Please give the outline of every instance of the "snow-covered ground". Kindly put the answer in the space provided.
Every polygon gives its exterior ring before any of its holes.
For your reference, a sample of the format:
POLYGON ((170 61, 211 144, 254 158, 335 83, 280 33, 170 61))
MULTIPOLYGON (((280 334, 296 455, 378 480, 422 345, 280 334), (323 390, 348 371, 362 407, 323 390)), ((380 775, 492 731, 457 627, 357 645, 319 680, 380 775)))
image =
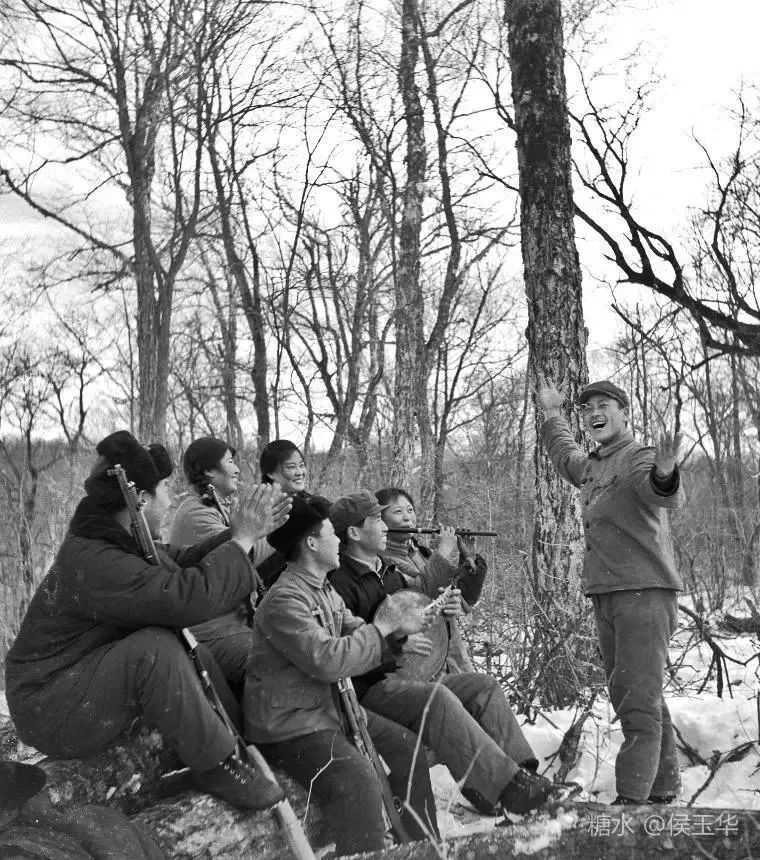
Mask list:
MULTIPOLYGON (((705 763, 695 763, 679 749, 682 783, 681 803, 704 807, 760 809, 760 692, 759 671, 760 644, 754 636, 713 636, 726 655, 739 662, 726 662, 727 675, 722 698, 717 697, 715 677, 700 691, 712 656, 712 650, 702 641, 695 641, 694 632, 683 628, 673 638, 670 661, 679 667, 666 688, 666 698, 673 722, 684 741, 705 763)), ((622 739, 622 733, 606 698, 598 698, 584 726, 579 748, 581 755, 576 767, 568 774, 568 779, 580 784, 588 798, 604 802, 614 800, 614 761, 622 739)), ((431 771, 439 812, 439 824, 444 838, 490 829, 497 819, 478 816, 462 796, 445 766, 436 764, 431 771)), ((565 732, 572 724, 576 714, 574 709, 548 712, 523 729, 541 762, 540 771, 551 777, 559 764, 555 755, 565 732)), ((5 697, 0 690, 0 717, 8 715, 5 697)))
MULTIPOLYGON (((717 697, 715 677, 700 691, 713 653, 704 641, 695 642, 693 630, 682 629, 672 638, 671 663, 681 666, 666 687, 666 699, 673 722, 685 742, 705 763, 694 763, 679 749, 682 785, 680 804, 706 807, 760 809, 760 693, 759 670, 760 644, 756 637, 711 634, 723 652, 738 661, 726 663, 730 692, 725 679, 722 698, 717 697)), ((579 747, 581 758, 566 779, 579 783, 584 789, 584 797, 608 804, 615 798, 614 762, 622 740, 622 733, 606 698, 599 698, 585 723, 579 747)), ((495 820, 477 816, 460 793, 445 766, 437 764, 432 770, 442 835, 450 837, 488 829, 494 826, 495 820)), ((534 725, 524 725, 523 729, 541 762, 540 771, 550 777, 560 764, 555 755, 565 732, 572 724, 576 714, 574 708, 540 715, 534 725)))

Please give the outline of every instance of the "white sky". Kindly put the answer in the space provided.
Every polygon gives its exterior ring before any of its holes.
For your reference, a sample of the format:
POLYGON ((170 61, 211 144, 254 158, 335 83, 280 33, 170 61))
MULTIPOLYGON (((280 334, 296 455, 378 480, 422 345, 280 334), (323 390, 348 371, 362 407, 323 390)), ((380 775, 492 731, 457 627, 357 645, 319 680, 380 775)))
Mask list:
MULTIPOLYGON (((735 139, 727 108, 737 104, 732 94, 741 84, 760 83, 760 53, 757 48, 760 31, 760 4, 752 0, 654 0, 648 8, 640 8, 647 0, 639 0, 639 9, 618 9, 607 17, 610 28, 605 34, 611 59, 634 49, 640 41, 641 72, 650 66, 662 79, 651 97, 651 109, 636 134, 637 143, 631 154, 637 165, 630 184, 637 189, 635 202, 645 222, 672 239, 682 233, 690 207, 699 206, 708 177, 702 167, 702 154, 691 136, 695 135, 717 154, 729 153, 735 139)), ((608 342, 609 333, 618 328, 617 318, 609 309, 609 291, 595 288, 588 272, 584 272, 585 317, 590 330, 590 351, 608 342)), ((592 252, 580 245, 581 260, 596 270, 592 252)))
MULTIPOLYGON (((652 108, 637 133, 637 144, 632 153, 639 174, 635 177, 636 203, 645 222, 671 237, 681 232, 691 206, 699 205, 707 175, 700 169, 701 153, 691 137, 693 132, 717 152, 728 152, 734 139, 726 107, 732 104, 732 92, 743 82, 760 82, 760 62, 757 42, 760 31, 760 3, 750 0, 630 0, 637 8, 618 8, 604 18, 610 69, 616 76, 620 95, 626 95, 616 65, 617 58, 641 44, 642 72, 650 65, 663 79, 651 97, 652 108)), ((617 326, 617 319, 609 310, 610 296, 608 290, 595 288, 592 273, 600 273, 598 253, 580 243, 581 262, 591 270, 584 273, 586 315, 592 350, 606 343, 617 326)), ((51 223, 43 222, 18 201, 5 196, 0 202, 0 250, 4 240, 13 240, 32 232, 35 242, 48 243, 59 230, 51 223)))

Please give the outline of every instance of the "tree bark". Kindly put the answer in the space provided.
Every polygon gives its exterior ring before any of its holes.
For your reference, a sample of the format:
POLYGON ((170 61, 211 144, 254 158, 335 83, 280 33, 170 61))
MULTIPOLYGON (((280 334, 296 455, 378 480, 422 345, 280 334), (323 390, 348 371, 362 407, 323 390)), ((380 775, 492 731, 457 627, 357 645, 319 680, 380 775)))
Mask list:
MULTIPOLYGON (((164 746, 160 734, 143 728, 93 757, 66 760, 44 759, 36 763, 47 773, 47 781, 42 791, 54 809, 61 810, 97 804, 117 809, 148 830, 168 858, 187 860, 191 858, 226 858, 255 857, 259 860, 290 860, 290 851, 273 813, 268 811, 252 813, 239 810, 207 794, 188 789, 165 799, 160 776, 181 766, 173 752, 164 746)), ((275 772, 276 777, 284 789, 299 820, 306 823, 308 837, 315 848, 330 842, 326 829, 328 824, 317 803, 307 804, 307 792, 282 772, 275 772)), ((0 755, 13 760, 30 760, 31 748, 20 746, 13 725, 9 722, 0 726, 0 755)))
POLYGON ((399 234, 398 271, 396 281, 396 353, 392 465, 390 479, 393 486, 410 487, 415 447, 415 436, 420 427, 419 412, 422 403, 427 404, 425 381, 427 377, 423 320, 424 305, 419 283, 420 273, 420 242, 427 161, 423 110, 415 78, 420 52, 420 41, 416 0, 403 0, 401 24, 402 42, 398 76, 406 120, 406 163, 407 173, 403 196, 403 209, 399 234))
MULTIPOLYGON (((564 56, 560 0, 513 0, 506 4, 521 204, 521 242, 528 311, 529 360, 532 370, 565 383, 567 405, 574 403, 588 376, 585 356, 586 332, 583 319, 580 266, 575 243, 570 137, 563 62, 564 56)), ((560 479, 539 442, 535 454, 535 521, 532 556, 535 576, 544 584, 562 575, 561 588, 567 595, 578 595, 583 555, 580 510, 575 491, 560 479)), ((574 412, 567 415, 580 440, 580 428, 574 412)), ((540 427, 541 417, 537 409, 536 430, 540 427)))

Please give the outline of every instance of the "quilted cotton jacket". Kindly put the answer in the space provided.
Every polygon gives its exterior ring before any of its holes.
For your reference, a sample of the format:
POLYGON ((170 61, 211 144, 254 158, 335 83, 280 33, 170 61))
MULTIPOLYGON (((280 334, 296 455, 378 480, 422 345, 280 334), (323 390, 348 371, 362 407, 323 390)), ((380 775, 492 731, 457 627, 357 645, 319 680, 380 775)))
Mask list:
POLYGON ((682 589, 683 584, 675 566, 666 510, 680 507, 685 499, 677 466, 667 489, 658 486, 654 475, 655 449, 638 443, 630 433, 588 454, 576 442, 565 419, 559 416, 547 419, 541 427, 541 434, 551 459, 562 477, 580 489, 585 542, 584 583, 586 595, 649 588, 682 589))

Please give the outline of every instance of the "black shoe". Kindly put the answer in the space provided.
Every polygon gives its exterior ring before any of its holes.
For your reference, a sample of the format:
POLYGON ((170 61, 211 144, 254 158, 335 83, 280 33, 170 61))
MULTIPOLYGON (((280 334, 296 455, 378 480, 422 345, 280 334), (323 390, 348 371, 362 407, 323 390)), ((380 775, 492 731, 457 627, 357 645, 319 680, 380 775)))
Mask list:
POLYGON ((552 791, 552 783, 545 778, 520 769, 500 794, 499 801, 506 812, 522 815, 543 805, 549 797, 552 791))
POLYGON ((280 786, 266 778, 261 771, 238 759, 233 754, 210 771, 193 773, 193 781, 198 788, 218 797, 239 808, 261 810, 269 808, 284 799, 285 795, 280 786))
POLYGON ((490 802, 477 791, 473 788, 465 786, 460 789, 462 794, 478 813, 484 816, 498 816, 500 812, 498 805, 490 802))
POLYGON ((619 795, 618 795, 611 805, 634 805, 638 806, 643 805, 647 802, 645 801, 639 801, 635 800, 619 795))
POLYGON ((672 803, 676 798, 676 794, 667 794, 659 795, 653 794, 649 796, 647 803, 657 805, 668 805, 672 803))

